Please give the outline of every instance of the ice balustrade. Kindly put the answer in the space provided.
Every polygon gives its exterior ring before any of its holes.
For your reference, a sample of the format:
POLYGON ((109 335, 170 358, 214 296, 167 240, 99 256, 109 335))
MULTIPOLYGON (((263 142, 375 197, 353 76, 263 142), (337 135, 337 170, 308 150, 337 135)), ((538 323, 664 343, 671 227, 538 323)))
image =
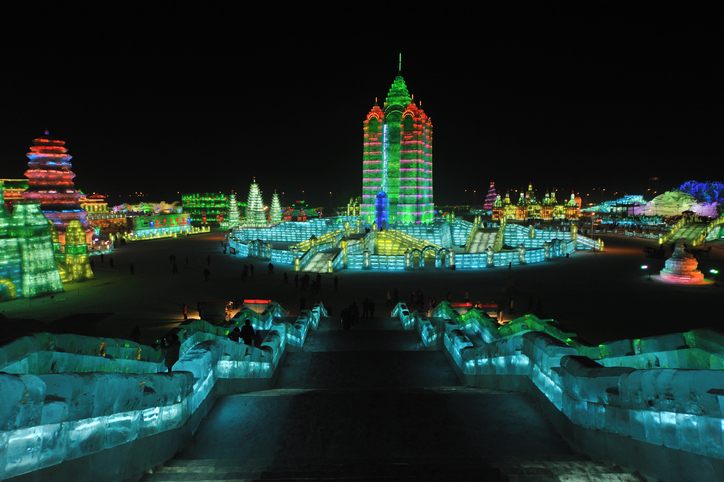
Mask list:
POLYGON ((114 372, 153 373, 163 370, 163 357, 161 352, 150 347, 126 340, 107 338, 98 338, 76 335, 40 333, 20 337, 0 348, 0 371, 11 374, 39 374, 73 372, 114 372))
MULTIPOLYGON (((22 337, 0 348, 0 476, 0 480, 39 470, 179 428, 187 424, 208 398, 218 380, 224 378, 268 378, 272 376, 288 343, 303 343, 309 328, 317 328, 320 317, 328 315, 322 304, 318 303, 292 323, 279 316, 287 313, 273 302, 261 316, 250 310, 223 326, 216 326, 201 320, 194 320, 175 329, 173 333, 184 336, 179 359, 171 373, 146 373, 143 367, 136 373, 127 373, 129 363, 144 364, 158 372, 166 371, 160 350, 123 340, 93 338, 74 335, 41 334, 22 337), (91 372, 57 373, 58 368, 40 360, 49 351, 82 361, 67 366, 88 368, 87 358, 94 357, 116 367, 108 370, 115 373, 91 372), (256 327, 268 330, 260 348, 233 342, 228 337, 229 329, 247 318, 253 319, 256 327), (7 367, 25 368, 36 373, 7 373, 7 367)), ((144 466, 141 471, 164 462, 149 450, 143 461, 127 464, 121 458, 115 470, 105 465, 96 468, 97 473, 117 474, 120 480, 138 474, 124 473, 125 465, 144 466)))
MULTIPOLYGON (((719 365, 724 354, 724 334, 718 331, 701 330, 636 340, 623 340, 597 346, 589 346, 552 320, 538 320, 534 315, 526 315, 501 328, 478 315, 465 318, 444 302, 434 313, 445 320, 444 346, 465 382, 470 385, 500 387, 511 390, 528 391, 530 381, 574 426, 622 437, 622 439, 605 439, 606 453, 592 454, 599 457, 619 457, 616 461, 649 473, 661 465, 655 458, 661 446, 695 455, 724 459, 724 370, 707 368, 719 365), (607 360, 618 364, 624 359, 645 360, 648 355, 661 356, 665 353, 678 357, 680 368, 655 368, 641 369, 629 366, 604 366, 607 360), (620 450, 627 440, 647 443, 652 455, 642 456, 641 447, 620 450), (600 362, 580 353, 587 353, 599 358, 600 362), (470 324, 479 325, 472 334, 470 324)), ((707 475, 698 480, 717 480, 724 468, 710 469, 710 462, 701 462, 707 475)), ((666 478, 672 476, 664 470, 652 475, 666 478)), ((481 311, 474 309, 465 314, 481 311)))
POLYGON ((594 240, 579 233, 577 233, 576 238, 576 247, 580 249, 595 249, 593 250, 603 251, 604 247, 604 242, 600 240, 594 240))
POLYGON ((308 240, 312 235, 319 237, 331 231, 335 231, 340 229, 341 220, 319 219, 312 219, 305 222, 286 222, 268 227, 251 227, 236 229, 233 232, 232 236, 240 242, 247 242, 255 240, 284 242, 291 243, 299 243, 308 240))

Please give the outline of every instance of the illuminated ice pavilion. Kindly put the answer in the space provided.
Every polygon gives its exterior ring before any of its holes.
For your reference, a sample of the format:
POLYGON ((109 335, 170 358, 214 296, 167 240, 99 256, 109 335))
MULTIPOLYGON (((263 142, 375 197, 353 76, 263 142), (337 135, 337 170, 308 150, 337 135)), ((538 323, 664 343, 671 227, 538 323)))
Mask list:
POLYGON ((361 217, 370 224, 376 222, 379 227, 391 222, 404 223, 429 223, 433 221, 434 210, 432 180, 432 121, 413 101, 402 76, 398 73, 381 108, 376 102, 364 121, 363 168, 363 191, 361 209, 361 217))
POLYGON ((46 137, 35 138, 27 156, 29 158, 28 169, 25 174, 28 179, 28 189, 22 194, 25 200, 40 203, 42 212, 51 221, 58 232, 60 243, 65 245, 65 234, 70 222, 74 220, 79 221, 85 233, 86 244, 90 244, 93 231, 89 226, 87 219, 87 213, 81 208, 79 200, 82 195, 74 186, 73 179, 75 175, 71 170, 71 157, 64 146, 66 142, 49 138, 46 130, 46 137))

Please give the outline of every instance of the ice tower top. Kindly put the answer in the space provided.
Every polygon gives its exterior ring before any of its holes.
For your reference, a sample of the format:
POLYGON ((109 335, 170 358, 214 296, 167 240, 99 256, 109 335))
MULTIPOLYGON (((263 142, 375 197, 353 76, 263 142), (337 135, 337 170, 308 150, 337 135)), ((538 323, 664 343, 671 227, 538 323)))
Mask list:
POLYGON ((388 93, 385 103, 385 110, 390 107, 395 106, 400 106, 401 110, 408 106, 411 102, 411 97, 402 76, 397 75, 388 93))

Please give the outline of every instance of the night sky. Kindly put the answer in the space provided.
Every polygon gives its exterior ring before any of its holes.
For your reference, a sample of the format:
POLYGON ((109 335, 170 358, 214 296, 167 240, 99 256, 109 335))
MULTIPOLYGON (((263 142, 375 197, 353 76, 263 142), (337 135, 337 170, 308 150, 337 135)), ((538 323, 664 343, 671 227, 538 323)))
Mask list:
POLYGON ((147 201, 177 201, 184 192, 238 192, 243 200, 255 175, 268 203, 272 191, 285 192, 285 204, 299 198, 320 206, 340 205, 361 193, 362 123, 377 97, 382 103, 397 72, 398 53, 402 51, 402 74, 417 103, 431 116, 434 128, 434 194, 436 204, 471 203, 473 190, 480 204, 491 180, 501 191, 525 188, 530 181, 540 194, 555 187, 560 201, 574 190, 597 200, 625 192, 649 196, 647 189, 663 191, 690 179, 724 181, 722 129, 724 77, 721 69, 724 40, 716 11, 700 5, 686 9, 666 9, 654 2, 631 11, 630 3, 513 3, 467 10, 404 11, 379 2, 365 10, 349 10, 345 2, 285 7, 280 3, 251 8, 235 3, 205 3, 197 9, 181 11, 180 3, 167 3, 165 8, 130 2, 113 2, 111 7, 56 6, 53 11, 20 4, 0 7, 1 38, 0 173, 1 178, 23 178, 30 142, 48 129, 51 137, 67 141, 79 190, 109 194, 109 203, 140 199, 127 196, 142 191, 147 201))

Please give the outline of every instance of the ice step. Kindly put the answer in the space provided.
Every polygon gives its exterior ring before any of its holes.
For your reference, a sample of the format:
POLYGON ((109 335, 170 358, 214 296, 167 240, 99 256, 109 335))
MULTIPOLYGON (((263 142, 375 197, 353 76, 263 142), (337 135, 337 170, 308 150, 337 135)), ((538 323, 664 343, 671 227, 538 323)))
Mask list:
POLYGON ((589 460, 580 456, 564 457, 542 458, 509 457, 490 460, 461 457, 454 460, 429 458, 405 458, 386 460, 348 459, 324 459, 293 461, 269 467, 251 460, 221 460, 209 459, 199 460, 171 459, 166 465, 143 477, 140 482, 205 481, 224 481, 228 482, 260 480, 269 481, 333 480, 458 481, 519 482, 600 481, 623 482, 646 482, 644 478, 613 464, 589 460))
POLYGON ((381 480, 390 481, 478 481, 503 482, 507 480, 498 469, 480 459, 469 460, 462 457, 458 459, 441 458, 437 460, 428 458, 408 458, 385 460, 320 458, 313 460, 289 461, 266 469, 254 466, 249 466, 242 460, 194 460, 174 459, 169 461, 167 465, 142 478, 140 482, 205 481, 249 481, 253 480, 268 481, 348 480, 369 481, 381 480))
POLYGON ((492 466, 499 469, 504 476, 511 482, 557 482, 561 481, 622 482, 642 482, 651 481, 651 479, 645 479, 639 475, 614 464, 602 461, 594 461, 581 456, 566 457, 561 455, 556 457, 507 457, 491 462, 492 466))

